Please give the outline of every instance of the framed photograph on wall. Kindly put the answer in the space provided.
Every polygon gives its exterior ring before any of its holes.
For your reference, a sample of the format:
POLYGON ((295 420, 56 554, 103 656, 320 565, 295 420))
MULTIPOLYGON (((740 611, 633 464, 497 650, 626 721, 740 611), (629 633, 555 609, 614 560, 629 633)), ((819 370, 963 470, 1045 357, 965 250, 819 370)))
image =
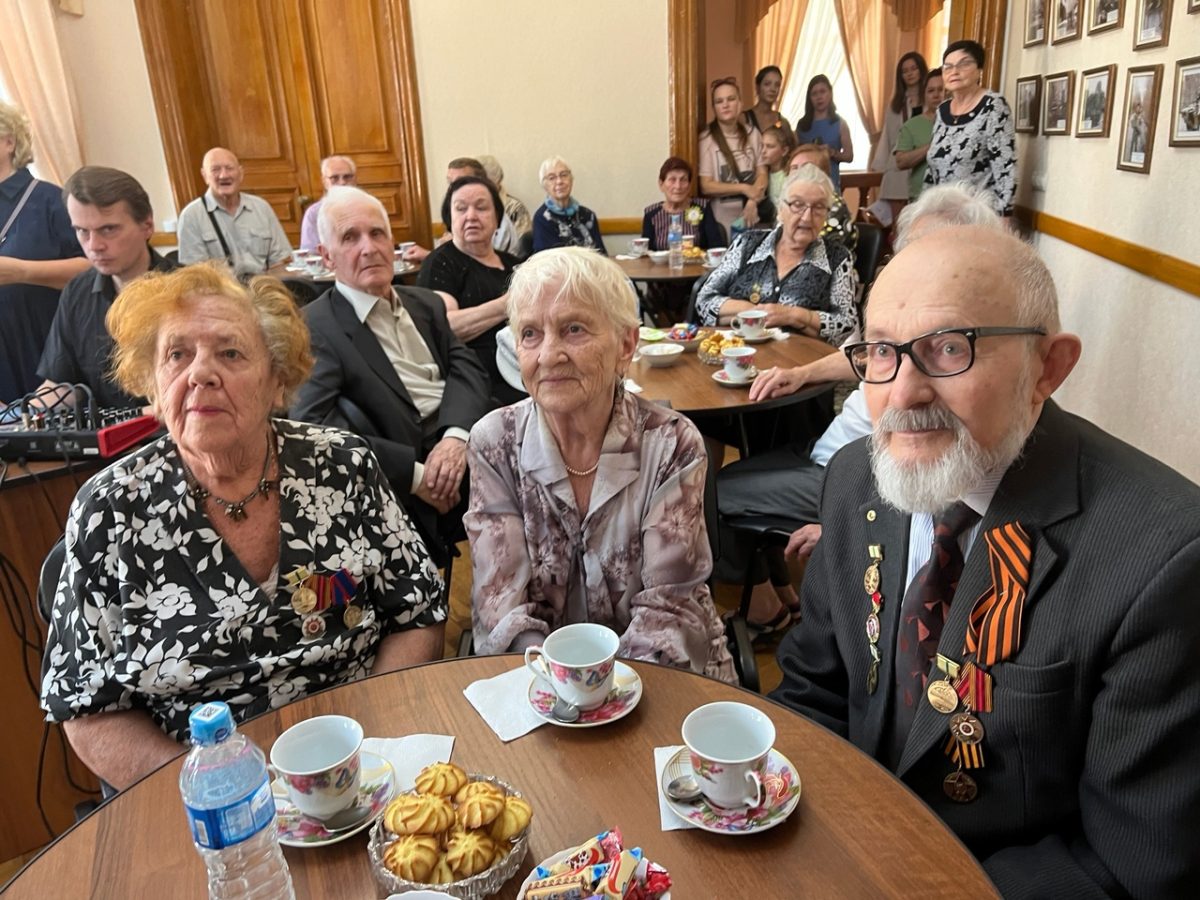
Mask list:
POLYGON ((1075 134, 1079 138, 1109 136, 1115 84, 1116 64, 1087 70, 1081 72, 1079 115, 1075 134))
POLYGON ((1047 135, 1069 135, 1071 131, 1071 120, 1074 95, 1074 70, 1046 76, 1044 81, 1043 98, 1042 134, 1047 135))
POLYGON ((1169 146, 1190 147, 1200 147, 1200 56, 1176 61, 1169 146))
POLYGON ((1136 0, 1136 11, 1133 40, 1133 50, 1139 50, 1168 45, 1172 8, 1172 0, 1136 0))
POLYGON ((1046 31, 1048 0, 1027 0, 1025 31, 1023 47, 1028 47, 1045 43, 1046 39, 1046 31))
POLYGON ((1163 65, 1136 67, 1128 69, 1124 99, 1117 168, 1123 170, 1145 174, 1149 174, 1153 149, 1157 109, 1162 77, 1163 65))
POLYGON ((1058 44, 1077 39, 1082 35, 1082 0, 1048 0, 1053 3, 1054 13, 1054 22, 1052 44, 1058 44))
POLYGON ((1019 133, 1037 134, 1039 110, 1041 95, 1041 76, 1034 76, 1016 79, 1016 118, 1015 131, 1019 133))
POLYGON ((1124 4, 1126 0, 1090 0, 1090 9, 1088 19, 1087 31, 1089 35, 1115 29, 1120 29, 1123 24, 1124 4))

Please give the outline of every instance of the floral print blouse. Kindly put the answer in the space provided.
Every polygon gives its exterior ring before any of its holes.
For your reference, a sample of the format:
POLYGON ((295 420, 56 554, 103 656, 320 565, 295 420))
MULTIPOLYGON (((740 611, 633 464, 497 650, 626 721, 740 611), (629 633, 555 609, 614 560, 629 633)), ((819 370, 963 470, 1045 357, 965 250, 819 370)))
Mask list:
POLYGON ((774 303, 817 310, 820 320, 819 338, 835 346, 859 326, 856 298, 856 276, 850 251, 840 242, 822 237, 810 242, 802 261, 780 279, 774 253, 782 232, 782 226, 778 226, 770 232, 752 231, 742 234, 700 288, 696 303, 697 318, 708 327, 718 324, 720 307, 730 298, 747 299, 753 302, 774 303))
POLYGON ((167 735, 179 741, 188 735, 188 715, 195 705, 215 698, 228 702, 238 722, 321 689, 369 675, 384 635, 446 620, 441 578, 364 440, 344 432, 275 419, 280 491, 279 578, 267 590, 246 572, 187 492, 177 448, 169 435, 107 468, 86 483, 73 503, 66 528, 66 557, 54 604, 43 665, 42 704, 53 722, 106 711, 144 708, 167 735), (317 575, 347 570, 357 586, 354 601, 364 614, 357 626, 346 627, 341 606, 324 612, 325 632, 312 639, 301 633, 301 616, 291 607, 292 588, 286 576, 302 565, 317 575))
POLYGON ((696 426, 672 411, 625 395, 616 405, 606 433, 588 511, 580 514, 555 439, 532 398, 490 413, 473 427, 468 447, 471 482, 470 505, 464 519, 471 545, 475 649, 480 653, 504 653, 526 632, 548 633, 571 621, 569 610, 586 609, 586 620, 607 625, 621 634, 619 656, 679 666, 733 683, 735 677, 722 626, 705 583, 713 565, 704 521, 703 498, 707 458, 696 426))

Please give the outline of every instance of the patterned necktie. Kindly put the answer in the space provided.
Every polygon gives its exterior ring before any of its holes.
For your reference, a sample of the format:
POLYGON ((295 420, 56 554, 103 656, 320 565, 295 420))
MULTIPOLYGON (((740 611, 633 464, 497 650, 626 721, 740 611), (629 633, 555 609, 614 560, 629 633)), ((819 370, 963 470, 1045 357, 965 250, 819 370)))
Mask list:
POLYGON ((934 520, 934 536, 930 557, 917 573, 903 598, 895 665, 896 682, 895 739, 901 750, 906 740, 918 699, 926 687, 929 665, 936 653, 948 612, 964 566, 964 558, 957 539, 980 519, 980 515, 960 501, 934 520))

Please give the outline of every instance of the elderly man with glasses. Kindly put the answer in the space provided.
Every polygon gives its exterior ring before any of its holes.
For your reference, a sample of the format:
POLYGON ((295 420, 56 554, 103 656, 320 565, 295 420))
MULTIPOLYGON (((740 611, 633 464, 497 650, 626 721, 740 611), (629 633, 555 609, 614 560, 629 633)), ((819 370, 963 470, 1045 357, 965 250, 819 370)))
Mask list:
POLYGON ((1190 896, 1200 872, 1200 774, 1194 755, 1200 736, 1200 622, 1195 600, 1200 574, 1200 488, 1156 461, 1060 408, 1050 398, 1078 361, 1081 341, 1060 329, 1053 280, 1034 250, 998 230, 967 226, 922 235, 895 257, 873 287, 862 340, 845 349, 863 385, 874 433, 836 454, 828 466, 821 506, 823 532, 803 584, 804 621, 780 645, 784 682, 771 696, 844 736, 892 770, 958 833, 1006 897, 1190 896))

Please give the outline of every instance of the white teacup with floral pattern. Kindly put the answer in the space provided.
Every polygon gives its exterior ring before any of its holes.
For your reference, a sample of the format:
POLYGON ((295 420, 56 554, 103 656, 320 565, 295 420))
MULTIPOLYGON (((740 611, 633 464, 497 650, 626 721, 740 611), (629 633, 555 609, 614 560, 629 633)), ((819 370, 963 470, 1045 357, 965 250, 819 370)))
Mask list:
POLYGON ((765 798, 763 782, 769 752, 775 741, 776 729, 767 715, 751 706, 736 702, 722 701, 704 705, 694 710, 685 718, 682 729, 683 740, 688 749, 695 776, 702 792, 712 805, 728 809, 761 806, 765 798))
POLYGON ((305 815, 323 820, 351 805, 357 798, 361 780, 360 751, 364 732, 358 722, 346 716, 328 715, 310 718, 291 727, 276 740, 270 751, 271 768, 286 787, 290 798, 299 811, 305 815))
POLYGON ((559 628, 547 636, 542 645, 525 649, 525 664, 534 674, 548 682, 559 698, 584 710, 596 709, 604 704, 612 690, 614 671, 614 660, 619 644, 619 637, 611 628, 592 623, 576 623, 559 628))

